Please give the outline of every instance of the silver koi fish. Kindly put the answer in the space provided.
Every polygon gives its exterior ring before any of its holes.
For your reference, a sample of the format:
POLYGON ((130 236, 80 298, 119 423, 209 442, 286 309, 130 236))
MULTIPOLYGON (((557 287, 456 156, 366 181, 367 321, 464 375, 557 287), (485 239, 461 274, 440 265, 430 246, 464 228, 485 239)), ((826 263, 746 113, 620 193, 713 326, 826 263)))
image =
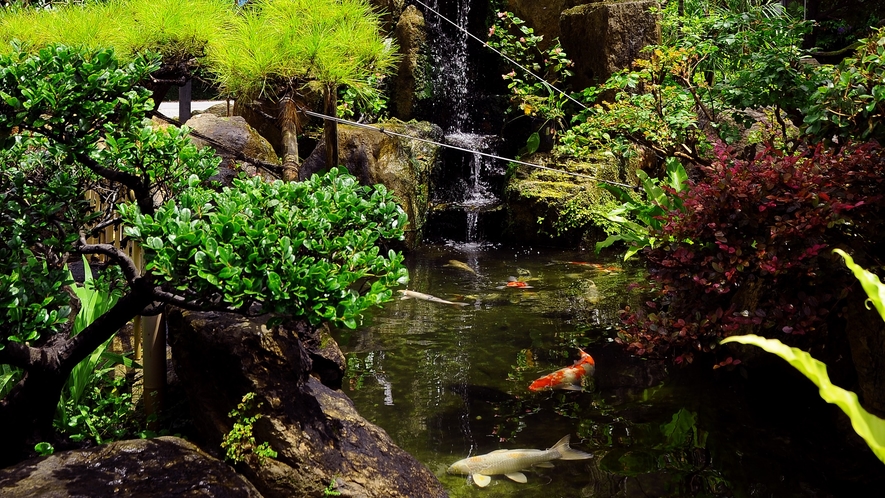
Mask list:
POLYGON ((402 294, 401 300, 411 299, 412 298, 436 303, 460 306, 468 306, 468 303, 456 302, 449 301, 442 299, 436 297, 431 295, 419 292, 407 290, 399 290, 398 292, 402 294))
POLYGON ((552 447, 546 450, 528 449, 498 450, 484 455, 480 455, 463 459, 456 462, 447 469, 447 473, 452 474, 469 475, 475 484, 481 487, 487 486, 491 480, 490 475, 504 475, 510 479, 520 483, 527 483, 527 478, 521 471, 533 466, 540 467, 552 467, 551 460, 579 460, 592 458, 592 454, 572 449, 569 445, 570 435, 566 435, 552 447))

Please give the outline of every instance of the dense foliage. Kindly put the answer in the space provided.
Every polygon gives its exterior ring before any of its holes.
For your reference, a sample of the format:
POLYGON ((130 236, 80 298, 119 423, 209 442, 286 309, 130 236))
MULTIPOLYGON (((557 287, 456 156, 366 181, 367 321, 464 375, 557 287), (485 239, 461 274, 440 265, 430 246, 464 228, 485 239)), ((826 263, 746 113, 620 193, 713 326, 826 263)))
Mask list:
POLYGON ((562 91, 567 80, 572 74, 570 69, 573 65, 561 47, 557 38, 544 45, 543 36, 535 34, 533 29, 526 25, 524 21, 510 12, 503 11, 497 13, 494 25, 490 28, 488 42, 489 46, 499 51, 522 68, 515 67, 501 77, 506 81, 511 94, 510 100, 511 112, 517 117, 531 117, 539 121, 534 127, 526 148, 527 153, 534 153, 539 147, 541 132, 553 138, 562 130, 567 127, 567 114, 573 106, 562 91))
POLYGON ((879 229, 885 181, 885 154, 876 144, 867 144, 834 150, 817 147, 800 156, 789 155, 770 149, 750 160, 737 159, 727 147, 719 145, 712 165, 701 168, 704 176, 679 195, 684 209, 673 209, 663 216, 661 229, 651 229, 653 236, 668 242, 645 252, 658 296, 645 310, 635 310, 625 315, 627 328, 620 339, 638 352, 658 355, 677 354, 680 359, 690 359, 693 352, 711 350, 720 339, 749 324, 768 334, 807 334, 820 327, 839 289, 819 285, 826 266, 820 256, 823 249, 855 239, 854 246, 862 250, 863 235, 879 229))
POLYGON ((389 287, 406 278, 401 254, 381 250, 385 238, 401 239, 406 218, 390 193, 381 187, 361 187, 351 176, 336 170, 297 186, 243 178, 224 189, 211 188, 207 182, 219 162, 210 148, 198 149, 189 141, 186 129, 154 129, 144 117, 153 104, 146 89, 135 86, 157 65, 155 60, 140 57, 121 65, 110 50, 90 51, 51 46, 32 54, 17 52, 0 58, 0 161, 0 363, 23 369, 24 375, 0 403, 0 423, 21 429, 3 433, 11 449, 34 430, 48 427, 61 390, 71 370, 129 320, 151 306, 168 303, 191 309, 225 310, 249 314, 275 312, 284 317, 300 317, 313 323, 326 320, 353 328, 363 310, 391 298, 389 287), (73 283, 64 265, 70 260, 78 261, 83 256, 101 255, 120 270, 125 287, 117 302, 76 335, 71 335, 74 313, 81 303, 68 288, 73 283), (111 225, 125 227, 129 243, 141 243, 148 264, 144 273, 121 248, 89 239, 111 225), (90 190, 102 200, 101 210, 84 196, 90 190))
POLYGON ((819 87, 813 96, 813 101, 804 120, 808 133, 827 139, 835 137, 844 137, 881 140, 885 139, 885 125, 883 125, 883 113, 885 113, 885 28, 881 28, 864 40, 853 56, 845 59, 828 74, 828 80, 819 87))
MULTIPOLYGON (((645 254, 653 280, 652 295, 645 308, 624 311, 625 327, 619 338, 635 352, 690 361, 696 352, 713 350, 721 337, 752 330, 769 335, 798 335, 822 331, 830 309, 840 300, 842 275, 820 253, 826 247, 849 246, 858 251, 875 251, 881 229, 881 159, 880 138, 885 87, 881 84, 885 31, 874 31, 855 54, 835 67, 816 63, 803 45, 812 24, 784 9, 779 2, 717 2, 691 0, 667 3, 662 10, 663 44, 648 47, 632 66, 573 96, 587 106, 573 109, 571 121, 556 132, 554 150, 558 156, 590 160, 602 150, 627 162, 641 150, 651 158, 637 174, 642 189, 635 192, 608 186, 622 205, 604 215, 617 231, 597 247, 625 241, 628 255, 645 254), (684 165, 686 173, 673 176, 684 165)), ((513 101, 548 121, 562 123, 555 106, 531 105, 521 96, 530 87, 510 74, 513 101)), ((512 29, 500 36, 497 23, 491 38, 521 54, 537 42, 527 35, 516 44, 512 29)), ((498 17, 514 24, 510 14, 498 17)))

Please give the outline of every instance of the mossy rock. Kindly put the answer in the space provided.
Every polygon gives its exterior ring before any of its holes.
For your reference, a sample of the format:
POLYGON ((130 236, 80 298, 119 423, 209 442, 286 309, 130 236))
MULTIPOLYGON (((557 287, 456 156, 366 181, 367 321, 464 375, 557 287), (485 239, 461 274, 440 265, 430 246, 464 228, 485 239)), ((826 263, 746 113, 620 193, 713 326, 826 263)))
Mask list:
POLYGON ((615 159, 601 154, 586 161, 560 160, 549 154, 536 154, 525 161, 583 176, 576 176, 560 172, 520 166, 510 178, 504 192, 508 213, 507 238, 514 242, 533 244, 565 246, 585 245, 589 246, 606 236, 602 227, 606 223, 601 214, 618 205, 612 195, 598 185, 601 179, 620 183, 635 184, 635 166, 624 166, 615 159))

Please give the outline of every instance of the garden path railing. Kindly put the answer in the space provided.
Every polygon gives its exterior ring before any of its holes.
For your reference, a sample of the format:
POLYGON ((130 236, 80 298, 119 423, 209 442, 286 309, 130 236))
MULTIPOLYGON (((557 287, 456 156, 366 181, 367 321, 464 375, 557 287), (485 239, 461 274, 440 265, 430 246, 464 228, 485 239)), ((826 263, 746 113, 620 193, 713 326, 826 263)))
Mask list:
MULTIPOLYGON (((165 330, 161 334, 160 327, 163 322, 161 314, 153 316, 137 316, 133 321, 131 344, 127 345, 123 344, 119 337, 115 338, 113 347, 116 352, 122 353, 128 347, 134 352, 134 360, 143 366, 142 389, 146 415, 156 414, 161 409, 166 383, 166 343, 165 330)), ((125 240, 122 226, 110 225, 95 237, 88 239, 88 243, 111 244, 120 249, 132 260, 136 267, 143 271, 144 263, 142 248, 134 242, 125 240)), ((97 211, 104 211, 106 207, 97 193, 89 190, 85 195, 92 203, 97 211)), ((104 262, 106 256, 94 255, 97 261, 104 262)))

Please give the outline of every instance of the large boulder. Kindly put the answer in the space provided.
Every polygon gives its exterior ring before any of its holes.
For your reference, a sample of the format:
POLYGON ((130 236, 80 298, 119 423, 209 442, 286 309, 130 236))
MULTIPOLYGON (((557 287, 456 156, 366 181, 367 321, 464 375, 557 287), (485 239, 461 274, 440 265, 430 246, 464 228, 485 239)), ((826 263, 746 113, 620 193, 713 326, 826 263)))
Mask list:
MULTIPOLYGON (((402 135, 440 142, 443 138, 442 130, 438 126, 425 122, 405 122, 394 120, 366 127, 342 125, 338 127, 339 162, 364 185, 383 184, 394 193, 408 216, 409 224, 406 230, 406 245, 411 248, 419 243, 430 205, 430 186, 431 174, 440 161, 440 147, 420 140, 412 140, 396 135, 402 135)), ((312 174, 326 169, 325 143, 321 143, 301 166, 300 179, 309 178, 312 174)))
POLYGON ((563 11, 579 5, 601 1, 602 0, 549 0, 542 2, 535 0, 507 0, 507 8, 517 16, 528 23, 533 29, 536 34, 544 37, 541 46, 544 50, 551 46, 553 39, 560 36, 560 17, 563 11))
POLYGON ((267 442, 279 455, 262 463, 256 458, 247 458, 238 468, 266 497, 322 496, 329 485, 343 496, 366 497, 434 497, 446 495, 437 478, 414 458, 398 447, 384 431, 360 416, 349 399, 340 391, 331 389, 310 374, 314 360, 305 344, 314 343, 328 346, 331 339, 319 337, 314 329, 303 323, 269 328, 262 321, 221 313, 198 313, 175 310, 168 315, 175 370, 185 389, 196 429, 208 448, 218 448, 224 437, 233 427, 227 413, 237 406, 244 394, 254 392, 261 418, 253 425, 257 443, 267 442))
POLYGON ((190 118, 185 125, 209 141, 194 136, 193 141, 199 146, 212 146, 222 158, 218 180, 226 185, 242 171, 252 175, 260 174, 270 180, 279 173, 280 160, 270 143, 265 139, 240 116, 221 117, 213 113, 201 113, 190 118))
POLYGON ((573 86, 584 87, 603 82, 612 74, 622 69, 629 68, 634 60, 640 56, 640 51, 648 45, 661 43, 661 31, 659 15, 651 12, 650 8, 659 6, 658 1, 648 0, 638 1, 610 1, 580 5, 567 10, 562 13, 559 24, 561 45, 571 60, 575 62, 573 86))
POLYGON ((227 464, 207 454, 185 440, 174 437, 161 437, 153 439, 146 439, 114 442, 84 450, 60 452, 50 456, 31 459, 0 471, 0 495, 7 498, 116 496, 143 497, 166 497, 261 498, 260 494, 254 486, 227 464))
POLYGON ((413 5, 409 5, 402 13, 396 25, 395 34, 401 57, 396 74, 391 81, 391 110, 394 116, 403 120, 411 120, 414 116, 414 111, 418 100, 429 97, 429 84, 428 80, 425 42, 426 38, 425 20, 423 14, 413 5))

